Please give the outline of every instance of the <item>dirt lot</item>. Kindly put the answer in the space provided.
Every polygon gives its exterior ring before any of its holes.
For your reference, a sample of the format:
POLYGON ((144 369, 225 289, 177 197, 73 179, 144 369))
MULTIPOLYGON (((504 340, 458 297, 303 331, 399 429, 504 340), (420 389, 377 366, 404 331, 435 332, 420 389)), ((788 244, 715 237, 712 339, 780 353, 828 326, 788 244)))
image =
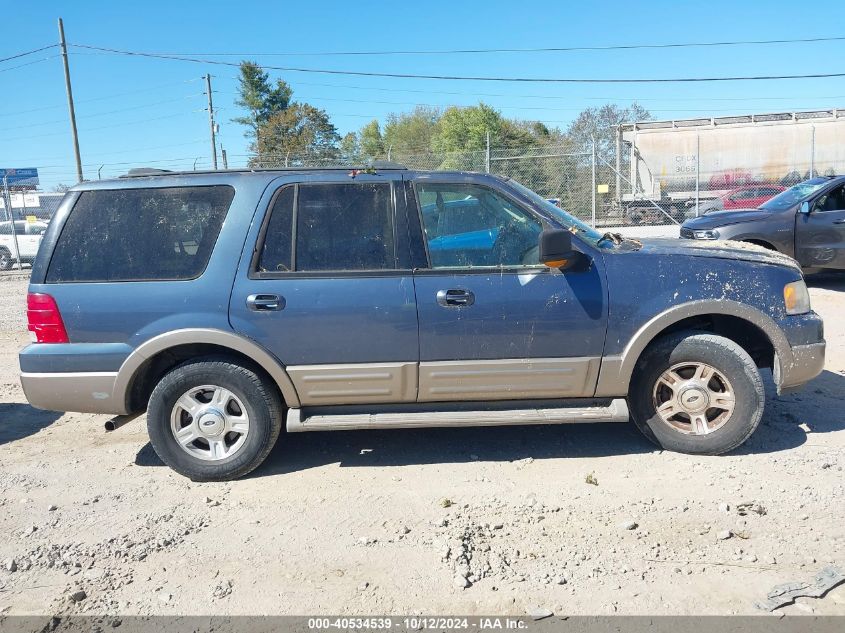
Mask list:
MULTIPOLYGON (((23 325, 24 279, 0 278, 0 584, 0 614, 48 613, 205 614, 401 613, 520 614, 537 605, 561 614, 710 614, 759 613, 754 606, 775 584, 809 579, 829 563, 845 567, 845 413, 845 275, 812 280, 812 305, 825 318, 828 349, 826 371, 799 394, 777 398, 770 383, 764 422, 745 447, 726 457, 693 457, 656 451, 629 425, 322 433, 283 436, 267 463, 245 480, 229 484, 194 484, 163 467, 148 444, 143 417, 112 434, 103 433, 104 416, 43 412, 28 407, 17 380, 17 350, 28 341, 23 325), (470 571, 470 587, 458 573, 470 571)), ((845 614, 845 585, 819 600, 801 599, 785 613, 845 614)))

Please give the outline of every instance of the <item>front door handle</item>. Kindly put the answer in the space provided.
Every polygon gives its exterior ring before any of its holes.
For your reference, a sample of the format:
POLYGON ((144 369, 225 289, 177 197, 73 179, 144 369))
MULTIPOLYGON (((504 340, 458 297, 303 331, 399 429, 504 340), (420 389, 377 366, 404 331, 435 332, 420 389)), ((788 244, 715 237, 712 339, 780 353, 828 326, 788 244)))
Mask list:
POLYGON ((445 307, 464 307, 471 306, 475 300, 475 296, 471 291, 463 289, 450 289, 446 290, 441 290, 437 292, 436 296, 438 304, 445 307))
POLYGON ((841 224, 845 224, 845 219, 838 219, 833 222, 833 224, 837 224, 837 225, 841 224))
POLYGON ((284 309, 285 305, 285 299, 275 294, 250 294, 246 300, 246 304, 249 309, 255 311, 276 311, 284 309))

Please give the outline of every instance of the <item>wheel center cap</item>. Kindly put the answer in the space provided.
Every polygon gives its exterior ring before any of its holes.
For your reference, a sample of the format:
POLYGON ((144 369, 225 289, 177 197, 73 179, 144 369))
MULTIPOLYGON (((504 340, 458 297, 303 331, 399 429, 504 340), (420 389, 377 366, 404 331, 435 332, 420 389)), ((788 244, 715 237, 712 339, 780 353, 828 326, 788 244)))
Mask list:
POLYGON ((697 387, 690 387, 682 392, 679 399, 680 403, 685 410, 692 412, 705 410, 709 405, 709 397, 705 391, 697 387))
POLYGON ((197 421, 199 431, 206 436, 215 436, 220 434, 225 428, 225 419, 221 412, 214 409, 203 411, 197 421))

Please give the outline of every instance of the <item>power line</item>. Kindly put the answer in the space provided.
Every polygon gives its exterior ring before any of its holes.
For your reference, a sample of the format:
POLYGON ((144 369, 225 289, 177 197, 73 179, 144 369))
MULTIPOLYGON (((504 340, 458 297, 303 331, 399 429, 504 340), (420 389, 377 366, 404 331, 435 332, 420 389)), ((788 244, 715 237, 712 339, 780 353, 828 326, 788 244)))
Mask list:
MULTIPOLYGON (((88 114, 77 116, 77 119, 86 119, 97 118, 113 114, 154 107, 159 105, 168 104, 181 101, 199 96, 202 96, 206 93, 197 93, 182 97, 143 104, 107 111, 88 114)), ((65 123, 64 119, 60 120, 42 121, 35 123, 4 128, 0 128, 0 132, 41 126, 59 123, 65 123)))
MULTIPOLYGON (((92 98, 79 100, 75 99, 76 104, 96 102, 136 94, 160 90, 161 88, 191 83, 200 80, 201 78, 192 79, 166 83, 135 90, 110 94, 92 98)), ((56 105, 45 106, 24 111, 0 113, 0 118, 5 117, 28 115, 34 112, 38 112, 53 109, 65 107, 65 104, 54 104, 56 105)))
POLYGON ((0 69, 0 72, 5 72, 29 66, 51 60, 61 56, 57 54, 51 56, 17 65, 0 69))
MULTIPOLYGON (((811 79, 845 77, 845 73, 819 73, 795 75, 769 75, 714 77, 654 78, 542 78, 436 75, 321 69, 280 66, 260 65, 262 69, 289 72, 372 77, 456 81, 472 81, 518 83, 541 83, 578 84, 582 83, 613 84, 632 83, 636 84, 657 83, 687 83, 774 80, 811 79)), ((165 59, 195 63, 239 67, 241 63, 184 56, 125 50, 78 44, 72 44, 73 47, 95 50, 130 56, 165 59)))
POLYGON ((397 55, 444 55, 467 54, 516 53, 599 51, 704 47, 739 46, 785 44, 812 43, 839 41, 845 40, 845 36, 784 39, 669 43, 645 44, 630 44, 595 46, 516 48, 458 49, 434 50, 333 51, 299 51, 252 53, 219 52, 213 53, 160 52, 156 54, 171 56, 233 56, 240 57, 283 56, 294 57, 317 56, 321 57, 332 56, 374 56, 397 55))
MULTIPOLYGON (((307 82, 297 81, 296 86, 308 86, 385 92, 390 93, 397 92, 423 94, 438 94, 456 96, 491 97, 525 98, 536 99, 551 99, 573 101, 580 99, 606 102, 613 101, 640 102, 652 101, 663 102, 669 101, 674 102, 728 101, 784 101, 793 100, 795 96, 761 97, 676 97, 654 98, 632 97, 585 96, 559 95, 519 94, 494 93, 471 91, 448 91, 424 89, 373 87, 342 84, 307 82)), ((837 99, 845 98, 845 95, 814 96, 814 100, 837 99)), ((228 76, 232 79, 240 79, 236 76, 228 76)))
POLYGON ((0 63, 23 57, 57 47, 59 44, 50 44, 42 47, 8 56, 0 59, 0 63))

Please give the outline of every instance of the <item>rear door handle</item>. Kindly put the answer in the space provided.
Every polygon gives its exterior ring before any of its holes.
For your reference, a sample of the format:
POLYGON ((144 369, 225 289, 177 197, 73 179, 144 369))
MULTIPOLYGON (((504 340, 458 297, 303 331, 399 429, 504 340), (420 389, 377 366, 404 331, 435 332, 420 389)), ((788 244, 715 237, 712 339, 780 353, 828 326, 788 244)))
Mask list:
POLYGON ((438 304, 445 307, 464 307, 471 306, 475 300, 475 296, 471 291, 463 289, 450 289, 446 290, 441 290, 437 292, 436 296, 438 304))
POLYGON ((284 309, 285 305, 285 299, 276 294, 250 294, 246 300, 246 304, 249 309, 255 311, 276 311, 284 309))

